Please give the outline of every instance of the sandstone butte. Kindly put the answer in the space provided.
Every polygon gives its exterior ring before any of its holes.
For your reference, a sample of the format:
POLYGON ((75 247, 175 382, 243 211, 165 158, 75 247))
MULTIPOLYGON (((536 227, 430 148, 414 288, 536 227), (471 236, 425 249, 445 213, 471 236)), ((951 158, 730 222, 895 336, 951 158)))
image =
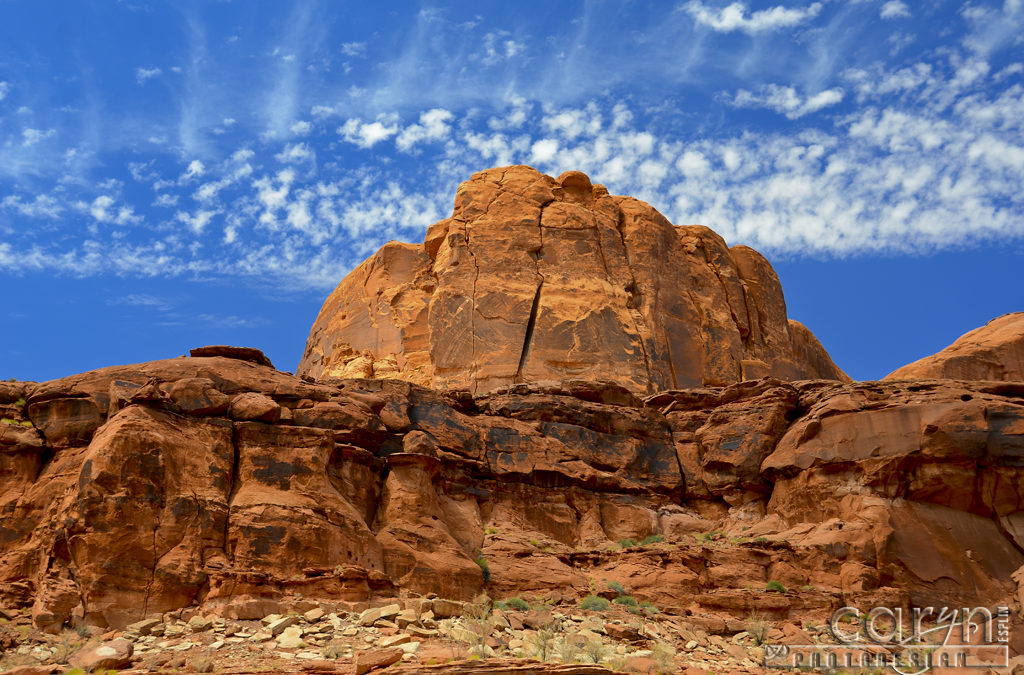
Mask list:
POLYGON ((327 299, 311 331, 297 374, 321 381, 329 377, 396 378, 439 389, 466 389, 480 394, 513 384, 579 378, 614 381, 637 393, 698 386, 718 386, 769 376, 784 380, 819 379, 848 380, 806 326, 788 319, 782 289, 774 270, 763 256, 747 246, 730 246, 707 226, 674 226, 649 204, 629 197, 613 196, 576 170, 555 179, 523 165, 480 171, 458 187, 452 216, 429 227, 423 245, 391 242, 352 271, 327 299))
MULTIPOLYGON (((579 615, 578 600, 617 581, 635 600, 653 603, 662 614, 639 611, 690 657, 686 635, 702 632, 730 637, 751 627, 749 619, 822 625, 836 607, 1010 607, 1010 654, 1024 651, 1024 385, 1007 344, 1020 344, 1021 324, 1002 317, 957 349, 957 380, 932 371, 876 382, 848 382, 808 333, 788 325, 776 276, 754 251, 724 245, 709 229, 672 227, 639 201, 609 197, 574 173, 555 181, 523 169, 486 171, 462 187, 453 219, 431 228, 424 248, 390 244, 347 279, 321 311, 303 362, 306 378, 278 371, 259 350, 211 346, 179 358, 105 368, 44 383, 0 381, 0 610, 52 633, 71 627, 120 630, 143 619, 177 617, 178 610, 242 621, 311 610, 361 611, 371 606, 429 607, 438 620, 475 596, 542 598, 565 615, 579 615), (574 286, 594 298, 592 314, 574 306, 574 286), (671 306, 669 289, 689 288, 683 302, 671 306)), ((625 622, 605 631, 646 645, 625 622)))

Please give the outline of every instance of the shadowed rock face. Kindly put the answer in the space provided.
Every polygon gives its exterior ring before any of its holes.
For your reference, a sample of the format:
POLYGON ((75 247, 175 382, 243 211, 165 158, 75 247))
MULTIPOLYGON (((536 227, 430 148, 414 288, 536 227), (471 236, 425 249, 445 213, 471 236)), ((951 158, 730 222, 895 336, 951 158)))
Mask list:
POLYGON ((310 600, 362 602, 414 593, 466 600, 485 590, 493 597, 555 593, 572 603, 590 591, 593 578, 620 582, 633 596, 719 632, 741 630, 752 611, 779 619, 821 620, 839 606, 961 606, 1015 602, 1014 572, 1024 568, 1024 383, 942 381, 855 383, 763 379, 722 387, 676 389, 641 398, 621 385, 574 380, 549 385, 522 384, 487 395, 435 391, 401 380, 342 380, 316 385, 255 362, 219 357, 195 357, 108 368, 45 383, 0 383, 0 608, 31 606, 35 625, 52 632, 69 623, 119 627, 153 614, 192 605, 231 618, 258 618, 310 600), (621 548, 615 543, 653 535, 666 544, 621 548), (800 592, 767 595, 761 590, 770 579, 800 592), (480 555, 489 562, 489 582, 475 561, 480 555))
POLYGON ((430 226, 423 245, 389 243, 346 277, 326 301, 312 329, 298 372, 319 381, 333 377, 400 378, 426 386, 485 392, 515 383, 554 381, 576 377, 614 381, 636 392, 732 383, 767 376, 788 380, 817 378, 847 380, 807 328, 788 320, 782 290, 775 272, 760 254, 745 246, 730 247, 706 226, 674 226, 648 204, 628 197, 614 197, 579 172, 567 172, 556 180, 524 165, 482 171, 458 187, 452 217, 430 226))
POLYGON ((887 376, 886 380, 938 379, 1024 381, 1024 312, 1016 312, 1001 316, 976 329, 964 334, 948 347, 939 352, 902 367, 887 376))

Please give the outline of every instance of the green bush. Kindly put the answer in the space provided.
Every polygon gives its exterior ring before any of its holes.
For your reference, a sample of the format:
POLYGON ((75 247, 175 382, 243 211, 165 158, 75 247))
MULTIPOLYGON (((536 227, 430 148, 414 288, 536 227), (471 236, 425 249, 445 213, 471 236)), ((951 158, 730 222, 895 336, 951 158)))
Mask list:
POLYGON ((614 599, 614 603, 622 605, 629 607, 637 607, 638 603, 635 599, 628 595, 622 595, 614 599))
POLYGON ((787 591, 786 587, 778 581, 773 580, 768 582, 765 586, 765 591, 773 591, 782 593, 786 593, 787 591))
POLYGON ((503 609, 508 608, 523 611, 527 611, 530 609, 530 605, 526 601, 519 597, 512 597, 504 600, 497 604, 504 605, 503 609))
POLYGON ((653 534, 648 536, 641 541, 641 545, 645 546, 651 544, 663 542, 665 539, 663 535, 659 534, 653 534))
POLYGON ((622 548, 628 548, 637 546, 637 542, 632 539, 623 539, 618 541, 618 545, 622 548))
POLYGON ((591 611, 605 611, 609 608, 610 603, 607 599, 593 595, 588 595, 579 602, 580 609, 591 611))
POLYGON ((486 584, 490 581, 491 575, 488 562, 483 556, 482 552, 478 552, 474 562, 480 567, 483 577, 484 584, 486 584))
POLYGON ((612 581, 607 584, 607 588, 615 593, 620 596, 626 594, 625 590, 621 583, 617 581, 612 581))
POLYGON ((660 614, 660 610, 652 603, 645 601, 640 601, 640 607, 647 610, 652 613, 656 614, 660 614))

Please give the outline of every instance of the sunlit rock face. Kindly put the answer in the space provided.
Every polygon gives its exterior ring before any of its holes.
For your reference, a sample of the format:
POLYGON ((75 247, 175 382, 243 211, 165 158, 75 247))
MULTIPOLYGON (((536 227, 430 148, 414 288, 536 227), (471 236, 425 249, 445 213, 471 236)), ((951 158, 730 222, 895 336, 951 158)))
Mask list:
POLYGON ((421 385, 482 393, 513 384, 580 378, 614 381, 636 392, 730 383, 770 376, 785 380, 847 379, 806 327, 788 320, 781 285, 772 267, 759 253, 745 246, 728 247, 722 238, 704 226, 675 226, 650 205, 629 197, 613 196, 579 172, 568 172, 556 179, 523 165, 478 172, 458 188, 452 216, 431 226, 422 245, 390 242, 349 274, 326 301, 312 329, 298 373, 319 380, 349 377, 404 379, 421 385))

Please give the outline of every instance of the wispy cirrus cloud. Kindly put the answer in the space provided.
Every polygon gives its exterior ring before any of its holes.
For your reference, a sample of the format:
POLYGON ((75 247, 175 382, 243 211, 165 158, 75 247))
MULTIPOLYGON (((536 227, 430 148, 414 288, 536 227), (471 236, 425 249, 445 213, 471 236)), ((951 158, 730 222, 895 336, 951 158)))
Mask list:
POLYGON ((845 95, 841 88, 833 88, 802 97, 792 86, 766 85, 756 93, 741 89, 732 96, 724 96, 723 99, 730 105, 742 108, 767 108, 784 115, 790 119, 796 119, 840 103, 845 95))

